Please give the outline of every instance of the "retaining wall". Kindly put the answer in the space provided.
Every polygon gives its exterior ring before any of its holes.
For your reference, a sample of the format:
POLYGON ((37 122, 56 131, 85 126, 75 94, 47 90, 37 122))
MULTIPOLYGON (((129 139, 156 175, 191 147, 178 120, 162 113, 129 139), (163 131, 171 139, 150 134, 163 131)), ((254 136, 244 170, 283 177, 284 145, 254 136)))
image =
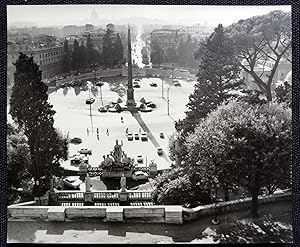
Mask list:
POLYGON ((60 206, 19 206, 13 205, 8 207, 9 220, 13 220, 17 219, 26 221, 32 219, 39 219, 49 221, 61 221, 88 218, 99 218, 99 220, 110 222, 125 222, 129 221, 140 222, 166 223, 181 224, 183 223, 182 214, 182 206, 106 206, 70 206, 66 207, 60 206))
MULTIPOLYGON (((9 220, 18 219, 26 220, 35 219, 39 219, 51 221, 62 221, 83 218, 98 218, 101 220, 111 222, 145 222, 162 223, 181 224, 185 221, 195 220, 204 216, 214 215, 215 204, 211 204, 190 209, 184 208, 181 206, 169 206, 165 205, 147 206, 65 206, 36 206, 32 204, 34 203, 29 201, 27 205, 23 203, 9 206, 8 209, 8 214, 9 220)), ((251 197, 243 199, 225 202, 217 203, 217 209, 219 214, 241 210, 250 209, 251 203, 251 197)), ((261 197, 259 197, 258 204, 260 205, 268 203, 273 203, 279 201, 291 201, 291 193, 289 190, 288 192, 261 197)))
MULTIPOLYGON (((250 210, 251 206, 251 202, 252 198, 245 198, 243 199, 236 200, 225 202, 221 202, 216 204, 216 206, 218 214, 242 210, 249 208, 250 210)), ((205 216, 213 215, 215 211, 215 204, 208 204, 210 205, 199 206, 191 209, 185 208, 183 208, 183 220, 185 221, 194 220, 202 217, 205 216)), ((259 196, 258 201, 258 208, 260 204, 261 205, 268 203, 279 201, 290 201, 291 199, 291 191, 283 193, 270 195, 268 196, 259 196)))

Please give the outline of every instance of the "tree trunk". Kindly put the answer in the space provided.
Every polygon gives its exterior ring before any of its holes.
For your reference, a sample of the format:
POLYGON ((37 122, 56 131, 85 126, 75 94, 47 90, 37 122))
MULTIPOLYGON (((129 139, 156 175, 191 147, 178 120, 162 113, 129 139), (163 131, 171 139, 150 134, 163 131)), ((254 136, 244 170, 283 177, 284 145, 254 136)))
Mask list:
POLYGON ((251 192, 252 196, 251 209, 251 215, 254 217, 258 217, 258 200, 259 190, 257 186, 255 186, 255 187, 251 192))
POLYGON ((225 184, 223 188, 224 194, 224 199, 225 201, 229 201, 229 192, 228 185, 225 184))
POLYGON ((267 101, 270 102, 272 101, 271 86, 272 85, 268 85, 266 88, 266 93, 267 101))

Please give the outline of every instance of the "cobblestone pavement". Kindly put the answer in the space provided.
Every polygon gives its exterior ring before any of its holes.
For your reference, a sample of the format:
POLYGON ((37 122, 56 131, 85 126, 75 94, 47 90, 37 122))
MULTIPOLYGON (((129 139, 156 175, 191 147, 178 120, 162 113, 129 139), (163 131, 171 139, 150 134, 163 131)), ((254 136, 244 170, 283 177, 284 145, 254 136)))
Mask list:
POLYGON ((270 242, 279 243, 283 242, 286 243, 292 241, 291 213, 291 207, 289 203, 285 202, 279 202, 266 205, 260 207, 259 214, 259 219, 254 220, 249 217, 249 211, 243 211, 219 216, 220 224, 216 226, 211 224, 212 217, 204 217, 196 221, 191 222, 187 222, 182 225, 176 225, 140 223, 105 223, 98 220, 58 222, 52 222, 30 221, 25 222, 17 221, 10 221, 8 224, 8 243, 18 242, 27 243, 234 243, 238 242, 243 243, 247 242, 262 243, 270 242))

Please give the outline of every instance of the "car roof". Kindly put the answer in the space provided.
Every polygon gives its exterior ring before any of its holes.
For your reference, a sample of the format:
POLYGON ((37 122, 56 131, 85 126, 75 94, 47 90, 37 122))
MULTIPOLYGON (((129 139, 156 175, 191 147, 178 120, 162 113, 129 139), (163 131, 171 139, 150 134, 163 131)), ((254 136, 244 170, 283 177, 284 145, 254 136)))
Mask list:
POLYGON ((135 173, 136 175, 143 174, 143 175, 146 174, 142 171, 136 171, 135 173))

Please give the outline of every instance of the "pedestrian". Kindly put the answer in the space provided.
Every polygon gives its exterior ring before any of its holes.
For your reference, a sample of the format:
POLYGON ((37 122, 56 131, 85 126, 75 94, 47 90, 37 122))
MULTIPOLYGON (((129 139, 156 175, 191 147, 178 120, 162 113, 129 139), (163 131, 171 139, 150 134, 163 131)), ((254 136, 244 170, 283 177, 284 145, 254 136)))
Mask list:
POLYGON ((106 132, 107 136, 109 136, 109 132, 108 128, 106 132))
POLYGON ((121 117, 121 121, 123 124, 123 117, 121 117))
POLYGON ((128 134, 128 128, 126 128, 126 134, 128 134))
POLYGON ((99 129, 97 127, 97 135, 99 135, 99 129))
POLYGON ((141 133, 141 128, 139 128, 139 133, 141 133))
POLYGON ((87 136, 89 136, 89 129, 87 127, 87 136))

